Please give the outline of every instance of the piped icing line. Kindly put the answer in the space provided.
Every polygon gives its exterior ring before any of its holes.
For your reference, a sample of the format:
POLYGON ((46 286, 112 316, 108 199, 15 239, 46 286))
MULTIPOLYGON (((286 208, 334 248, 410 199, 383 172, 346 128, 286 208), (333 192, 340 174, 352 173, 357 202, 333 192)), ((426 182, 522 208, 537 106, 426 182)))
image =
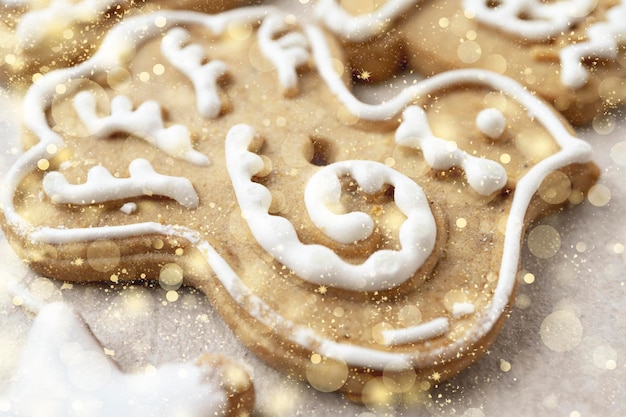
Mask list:
POLYGON ((171 65, 176 68, 189 78, 195 88, 198 113, 208 119, 216 118, 222 110, 222 104, 218 94, 218 80, 229 72, 225 62, 218 60, 212 60, 202 63, 206 56, 202 45, 196 43, 187 45, 190 35, 185 29, 177 27, 169 30, 161 42, 161 51, 171 65))
POLYGON ((338 0, 318 0, 317 4, 314 10, 315 16, 318 21, 334 33, 344 39, 353 42, 365 42, 387 31, 401 15, 422 1, 420 0, 388 0, 380 7, 370 13, 357 16, 348 13, 338 2, 338 0))
POLYGON ((388 346, 406 345, 407 344, 423 341, 447 334, 449 331, 449 319, 442 317, 411 327, 398 329, 387 329, 382 332, 383 342, 388 346))
POLYGON ((225 144, 227 169, 243 216, 260 246, 299 277, 311 283, 356 291, 374 291, 395 288, 411 278, 432 252, 436 238, 436 224, 425 195, 415 182, 397 171, 374 161, 344 161, 326 166, 310 179, 305 190, 305 203, 314 223, 332 233, 330 238, 343 240, 340 236, 345 231, 348 240, 341 243, 352 243, 365 237, 359 230, 365 223, 365 231, 373 229, 373 222, 366 213, 356 212, 336 216, 323 207, 326 202, 338 201, 341 191, 338 177, 350 174, 367 194, 380 190, 385 183, 395 186, 395 200, 398 207, 407 217, 399 230, 401 250, 379 250, 370 255, 364 263, 356 265, 344 261, 330 248, 317 244, 303 244, 299 239, 293 224, 283 217, 267 213, 272 200, 271 192, 263 185, 252 181, 252 177, 265 167, 260 156, 248 150, 257 134, 250 125, 241 124, 230 128, 225 144))
MULTIPOLYGON (((47 149, 52 143, 62 149, 63 139, 47 126, 44 108, 50 107, 55 87, 70 78, 88 77, 95 65, 102 69, 113 68, 121 62, 123 54, 109 51, 96 53, 93 58, 75 67, 48 73, 29 89, 24 100, 24 106, 29 109, 29 117, 24 123, 41 140, 21 156, 8 172, 0 193, 0 200, 8 223, 35 242, 50 242, 63 243, 121 238, 149 234, 160 234, 186 239, 201 252, 232 299, 248 311, 262 324, 272 328, 279 322, 283 329, 292 330, 286 337, 287 341, 307 348, 323 356, 355 365, 380 370, 393 363, 404 362, 416 367, 430 367, 432 363, 455 358, 465 343, 477 342, 490 331, 505 309, 513 289, 518 266, 524 216, 530 200, 544 178, 551 172, 572 163, 589 161, 592 149, 587 143, 574 137, 553 115, 551 109, 517 83, 495 74, 478 70, 459 70, 430 78, 405 90, 392 100, 375 105, 362 103, 353 96, 333 69, 330 51, 320 30, 312 26, 306 28, 313 54, 313 59, 327 86, 353 114, 373 120, 388 120, 398 116, 406 105, 415 102, 415 98, 439 90, 444 87, 470 83, 488 86, 515 98, 528 109, 528 114, 546 128, 554 137, 561 150, 534 166, 517 184, 510 214, 507 223, 503 259, 494 296, 476 324, 468 328, 463 337, 446 346, 412 354, 388 351, 331 340, 316 333, 309 327, 293 323, 281 316, 250 290, 217 251, 196 232, 183 227, 151 222, 120 226, 74 229, 36 228, 16 212, 12 199, 22 179, 30 172, 36 170, 38 160, 48 156, 47 149)), ((236 9, 232 12, 215 16, 186 12, 165 12, 129 19, 110 32, 104 45, 123 45, 130 38, 144 40, 165 29, 153 25, 156 17, 166 17, 168 26, 193 22, 203 24, 218 34, 231 21, 238 17, 244 21, 251 21, 251 14, 259 21, 269 12, 267 8, 236 9)))
POLYGON ((80 315, 64 303, 52 303, 42 307, 34 321, 27 338, 15 371, 6 390, 0 393, 0 403, 9 407, 7 411, 12 416, 28 416, 45 415, 51 417, 66 417, 78 402, 88 415, 96 417, 116 417, 138 413, 158 417, 181 415, 192 417, 212 415, 222 415, 228 400, 228 392, 223 388, 220 367, 190 362, 164 364, 149 371, 124 374, 107 354, 80 315))
POLYGON ((576 89, 583 87, 589 79, 589 69, 583 64, 582 60, 586 58, 603 58, 615 60, 619 50, 619 46, 626 42, 626 26, 623 21, 626 21, 626 3, 621 2, 607 11, 605 21, 599 21, 594 23, 589 26, 586 32, 587 40, 567 46, 560 50, 561 68, 561 80, 564 85, 576 89))
MULTIPOLYGON (((474 326, 467 331, 467 336, 464 340, 471 343, 479 341, 493 326, 504 312, 513 291, 518 268, 525 214, 532 198, 542 182, 550 173, 573 163, 586 163, 591 159, 592 147, 581 139, 574 137, 555 115, 553 110, 543 101, 530 92, 516 81, 492 72, 478 69, 465 69, 446 72, 430 77, 408 87, 390 100, 375 104, 361 102, 353 95, 332 66, 332 56, 320 29, 314 26, 306 26, 306 32, 309 38, 318 71, 328 87, 352 114, 366 120, 377 121, 390 120, 398 115, 405 107, 421 97, 427 97, 446 87, 464 85, 482 85, 503 93, 512 98, 525 107, 528 117, 534 119, 548 131, 561 149, 556 153, 539 162, 518 180, 506 226, 505 240, 498 282, 491 301, 474 326)), ((446 347, 434 350, 429 354, 424 353, 418 357, 413 357, 413 363, 427 364, 429 360, 452 358, 461 346, 461 342, 457 341, 446 347)))
POLYGON ((499 0, 494 8, 489 0, 463 0, 463 6, 466 11, 470 11, 478 21, 508 33, 533 41, 542 41, 567 31, 573 26, 587 18, 596 5, 596 0, 561 0, 554 2, 545 2, 541 0, 499 0))
POLYGON ((434 136, 430 128, 425 111, 420 106, 408 106, 403 113, 403 120, 396 132, 395 141, 400 145, 421 150, 424 158, 431 168, 439 170, 445 170, 455 167, 463 168, 469 184, 479 195, 489 195, 501 189, 507 183, 507 173, 499 163, 488 159, 476 157, 458 149, 454 143, 434 136))
POLYGON ((62 29, 70 28, 74 25, 78 24, 94 22, 108 9, 113 7, 119 0, 82 0, 78 1, 64 0, 51 0, 49 5, 42 9, 30 10, 21 16, 16 29, 17 40, 20 47, 24 49, 30 49, 35 47, 44 41, 47 36, 62 29))
POLYGON ((70 184, 62 173, 55 171, 48 173, 43 180, 43 187, 46 194, 50 197, 51 201, 57 204, 65 204, 88 205, 127 199, 131 198, 156 195, 170 198, 176 201, 186 208, 193 209, 197 208, 199 204, 199 199, 191 182, 186 178, 163 175, 156 172, 148 160, 142 159, 135 159, 129 165, 130 178, 115 178, 109 170, 102 166, 95 166, 89 170, 86 182, 82 184, 70 184))
POLYGON ((138 136, 170 155, 197 165, 204 166, 209 164, 209 160, 206 156, 192 148, 190 133, 187 127, 183 125, 172 125, 165 128, 160 105, 157 101, 150 100, 142 103, 134 111, 132 102, 127 96, 121 95, 115 96, 111 101, 111 111, 109 116, 99 117, 96 112, 96 101, 93 93, 86 91, 80 91, 74 98, 74 107, 80 119, 88 129, 94 138, 99 139, 107 138, 116 133, 124 132, 138 136))
POLYGON ((284 34, 281 34, 290 27, 282 16, 270 15, 262 22, 258 32, 258 40, 260 49, 262 53, 273 65, 277 71, 280 84, 287 95, 297 90, 298 77, 297 68, 307 63, 310 57, 307 38, 300 32, 295 32, 291 31, 284 34))

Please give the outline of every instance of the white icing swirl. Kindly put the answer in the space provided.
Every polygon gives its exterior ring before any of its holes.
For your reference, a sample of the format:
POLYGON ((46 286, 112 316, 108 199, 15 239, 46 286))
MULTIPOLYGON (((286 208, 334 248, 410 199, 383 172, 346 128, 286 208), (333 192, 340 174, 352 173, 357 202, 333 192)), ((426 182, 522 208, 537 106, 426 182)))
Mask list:
MULTIPOLYGON (((405 362, 416 367, 431 367, 433 363, 453 358, 468 344, 476 343, 489 333, 505 311, 516 282, 525 214, 532 198, 542 181, 549 173, 573 163, 584 163, 589 161, 592 152, 589 144, 572 136, 570 132, 546 105, 517 82, 494 73, 478 70, 461 70, 435 75, 400 91, 398 95, 383 103, 367 104, 354 97, 334 68, 332 55, 321 30, 313 25, 305 28, 314 62, 326 86, 353 115, 372 121, 394 119, 417 98, 468 84, 494 89, 519 103, 527 110, 527 115, 551 134, 560 149, 554 154, 532 166, 516 185, 508 218, 501 265, 495 290, 488 305, 477 313, 476 322, 466 328, 460 336, 442 347, 412 352, 401 352, 356 345, 347 341, 338 341, 317 333, 305 324, 289 321, 269 305, 246 284, 200 233, 184 227, 148 222, 120 226, 68 229, 34 226, 15 209, 14 197, 23 179, 36 168, 38 160, 49 156, 47 149, 52 145, 60 149, 64 146, 62 138, 47 125, 46 110, 51 104, 56 86, 70 79, 85 77, 120 65, 129 40, 136 40, 133 46, 176 25, 199 24, 215 33, 222 33, 230 22, 255 22, 263 20, 265 15, 277 13, 275 9, 263 7, 238 9, 217 15, 166 11, 128 19, 109 32, 100 50, 90 60, 74 67, 49 73, 30 88, 22 103, 29 115, 25 122, 27 127, 40 141, 21 156, 7 173, 0 191, 0 198, 7 224, 36 243, 58 244, 159 234, 186 239, 202 254, 233 301, 268 328, 279 327, 292 330, 286 337, 293 343, 332 359, 371 369, 382 370, 391 363, 405 362), (154 26, 155 18, 163 18, 168 24, 163 28, 154 26)), ((429 333, 421 329, 415 337, 425 336, 429 333)), ((411 328, 405 330, 409 335, 411 328)))
POLYGON ((315 15, 318 20, 334 33, 347 40, 354 42, 365 42, 375 37, 388 30, 402 14, 420 2, 422 0, 388 0, 380 7, 371 13, 357 16, 355 16, 345 11, 340 5, 337 0, 318 0, 315 10, 315 15))
POLYGON ((308 51, 308 42, 305 36, 300 32, 289 32, 282 34, 289 27, 284 17, 277 15, 269 15, 263 22, 260 27, 258 33, 258 38, 260 49, 263 54, 274 66, 277 70, 280 84, 283 88, 286 95, 297 89, 298 76, 297 69, 308 62, 310 55, 308 51))
POLYGON ((620 45, 626 42, 626 3, 621 2, 606 12, 606 21, 599 21, 589 26, 586 32, 588 40, 581 42, 569 45, 563 48, 560 53, 562 65, 561 77, 562 83, 566 86, 576 89, 583 87, 586 83, 589 77, 589 69, 583 64, 582 60, 586 58, 597 58, 616 59, 620 45))
POLYGON ((161 43, 161 51, 171 64, 190 79, 196 91, 196 98, 198 111, 204 118, 213 118, 218 117, 222 109, 222 104, 217 91, 217 81, 229 71, 224 61, 212 60, 203 64, 205 53, 203 47, 199 44, 184 45, 189 41, 190 35, 185 29, 178 27, 170 30, 163 39, 161 43))
MULTIPOLYGON (((95 22, 101 15, 115 3, 115 1, 109 0, 81 0, 77 1, 67 0, 51 0, 49 5, 44 8, 30 11, 26 13, 21 17, 16 29, 18 43, 21 48, 28 49, 34 48, 50 36, 54 37, 58 37, 63 29, 72 28, 73 25, 95 22)), ((17 0, 15 3, 20 4, 17 0)))
POLYGON ((545 40, 566 31, 577 23, 583 21, 596 6, 596 0, 560 0, 553 2, 547 2, 540 0, 499 0, 494 8, 491 1, 485 0, 464 0, 463 5, 466 10, 471 11, 480 22, 485 23, 498 29, 530 40, 545 40))
POLYGON ((74 107, 80 119, 86 126, 94 138, 106 138, 115 133, 124 132, 138 136, 170 155, 187 161, 197 165, 208 165, 209 161, 206 156, 192 148, 190 134, 188 128, 183 125, 175 125, 165 128, 160 105, 155 101, 147 101, 141 104, 136 110, 132 110, 133 105, 129 98, 122 95, 114 97, 111 101, 111 112, 109 116, 99 117, 96 112, 96 103, 94 95, 88 91, 81 91, 74 97, 74 107))
POLYGON ((157 195, 173 199, 185 207, 193 209, 198 207, 199 199, 191 183, 187 178, 168 176, 157 173, 149 162, 144 159, 134 159, 129 166, 130 178, 116 178, 105 168, 101 166, 94 166, 88 173, 87 181, 82 184, 69 184, 65 177, 61 173, 56 171, 48 173, 44 178, 43 183, 44 190, 54 203, 61 204, 69 204, 86 205, 126 199, 135 197, 157 195))
POLYGON ((360 230, 365 223, 365 234, 370 233, 374 223, 365 213, 357 212, 339 216, 332 213, 325 207, 325 203, 338 200, 341 188, 337 177, 350 173, 366 193, 377 192, 385 183, 395 186, 395 201, 407 218, 400 229, 401 250, 381 250, 374 253, 363 263, 358 265, 347 263, 329 248, 316 244, 304 244, 299 240, 294 227, 287 219, 267 213, 272 199, 270 191, 262 185, 252 181, 252 177, 263 168, 262 158, 247 150, 255 137, 255 131, 248 125, 237 125, 230 129, 226 139, 226 158, 228 171, 243 215, 260 246, 304 280, 312 283, 356 291, 368 291, 385 290, 399 286, 413 276, 433 250, 436 238, 436 226, 425 195, 417 184, 402 174, 382 164, 371 161, 345 161, 327 166, 310 179, 306 189, 306 205, 312 220, 332 238, 347 244, 366 237, 360 230), (348 238, 340 236, 345 231, 348 238))
POLYGON ((484 135, 493 140, 495 140, 501 137, 506 127, 506 120, 503 114, 498 110, 494 108, 487 108, 478 113, 476 120, 476 124, 479 129, 484 135))
POLYGON ((420 106, 411 106, 403 111, 403 121, 396 131, 396 143, 417 149, 421 149, 425 160, 433 169, 446 170, 452 167, 459 167, 464 169, 469 185, 477 192, 482 195, 489 195, 501 189, 507 183, 507 173, 501 165, 493 161, 471 155, 459 149, 451 142, 437 137, 432 134, 425 112, 420 106))

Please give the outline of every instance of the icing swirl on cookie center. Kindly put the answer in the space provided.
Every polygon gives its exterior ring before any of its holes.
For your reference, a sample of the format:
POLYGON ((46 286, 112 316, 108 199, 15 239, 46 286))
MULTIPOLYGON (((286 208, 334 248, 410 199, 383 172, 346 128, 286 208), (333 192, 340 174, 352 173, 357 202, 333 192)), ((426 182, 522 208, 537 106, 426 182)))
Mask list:
POLYGON ((327 166, 311 178, 305 192, 305 203, 314 223, 332 238, 344 243, 350 243, 368 236, 374 226, 370 217, 361 212, 338 215, 330 212, 325 205, 338 200, 341 190, 337 177, 350 173, 366 192, 374 192, 387 183, 395 187, 395 201, 399 208, 407 217, 400 229, 401 250, 380 250, 374 253, 363 263, 358 265, 347 263, 328 247, 317 244, 302 244, 293 225, 286 218, 268 214, 272 197, 270 191, 264 186, 251 180, 264 166, 262 158, 248 149, 257 136, 255 132, 249 125, 237 125, 229 131, 226 141, 226 158, 228 170, 242 213, 260 246, 304 280, 316 284, 357 291, 374 291, 395 288, 410 279, 430 255, 434 247, 437 233, 435 221, 424 193, 416 183, 402 174, 382 164, 371 161, 345 161, 327 166))

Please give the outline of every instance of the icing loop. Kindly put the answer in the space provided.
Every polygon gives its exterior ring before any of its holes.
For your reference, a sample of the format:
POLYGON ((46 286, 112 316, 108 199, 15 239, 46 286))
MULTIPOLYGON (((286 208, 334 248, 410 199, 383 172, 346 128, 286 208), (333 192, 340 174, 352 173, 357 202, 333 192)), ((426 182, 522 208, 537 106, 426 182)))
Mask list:
POLYGON ((130 99, 123 95, 114 97, 111 102, 111 115, 101 118, 96 113, 96 104, 94 95, 87 91, 82 91, 75 95, 74 107, 82 121, 95 138, 105 138, 115 133, 126 132, 140 137, 170 155, 187 161, 197 165, 209 165, 208 157, 192 149, 190 134, 186 126, 182 125, 173 125, 165 129, 160 106, 156 101, 146 101, 133 111, 130 99))
POLYGON ((446 140, 433 136, 424 110, 417 106, 411 106, 403 111, 403 121, 396 131, 396 142, 400 145, 422 150, 424 158, 431 168, 439 170, 446 170, 456 166, 464 169, 469 186, 481 195, 489 195, 501 189, 507 183, 507 174, 502 166, 494 161, 473 156, 457 148, 455 144, 446 140))
POLYGON ((51 198, 54 203, 63 204, 67 203, 81 205, 86 205, 150 195, 157 195, 171 198, 187 208, 194 209, 198 207, 199 199, 190 181, 185 178, 168 176, 157 173, 146 159, 134 159, 129 166, 130 178, 116 178, 105 168, 101 166, 95 166, 89 171, 86 183, 76 185, 70 184, 60 172, 51 172, 44 177, 43 186, 45 193, 51 198))
POLYGON ((400 230, 401 251, 381 250, 371 255, 363 264, 357 265, 347 263, 328 247, 315 244, 302 244, 292 224, 284 217, 267 214, 272 199, 270 191, 262 185, 252 181, 252 177, 263 167, 262 159, 247 149, 255 138, 255 132, 249 125, 237 125, 229 131, 226 141, 226 158, 228 171, 243 215, 260 246, 304 280, 312 283, 357 291, 374 291, 394 288, 409 280, 430 255, 434 247, 436 238, 436 225, 427 200, 420 187, 407 177, 382 164, 371 161, 345 161, 327 166, 310 180, 306 190, 306 208, 321 228, 338 229, 331 232, 331 238, 339 237, 344 230, 350 235, 351 243, 365 235, 359 232, 364 213, 349 213, 346 226, 337 226, 342 216, 333 214, 324 206, 324 202, 337 199, 337 186, 333 180, 329 191, 325 185, 329 184, 329 177, 351 173, 366 192, 374 192, 387 183, 395 185, 395 202, 407 217, 400 230))
POLYGON ((308 42, 306 36, 299 32, 289 32, 283 35, 279 35, 289 28, 283 16, 277 15, 270 15, 265 18, 258 31, 258 39, 260 48, 264 56, 274 65, 278 72, 279 82, 287 94, 296 91, 298 78, 297 71, 298 67, 307 63, 310 55, 308 51, 308 42))
POLYGON ((164 37, 161 44, 161 51, 171 64, 191 80, 196 92, 198 112, 204 117, 211 118, 218 117, 222 109, 222 104, 217 92, 217 81, 228 72, 228 68, 223 61, 215 60, 202 64, 205 57, 204 51, 201 45, 195 44, 184 46, 189 40, 190 34, 183 28, 172 28, 164 37))
POLYGON ((607 11, 606 17, 606 21, 594 23, 587 30, 587 41, 569 45, 561 50, 560 55, 562 65, 561 80, 564 85, 575 89, 580 88, 586 84, 590 73, 581 61, 586 58, 601 58, 616 59, 620 44, 626 41, 626 27, 623 22, 626 20, 626 3, 621 3, 607 11))
POLYGON ((595 6, 596 0, 562 0, 554 2, 545 2, 541 0, 500 0, 496 2, 498 6, 492 7, 492 1, 482 0, 464 0, 463 5, 466 10, 472 11, 477 19, 483 23, 487 24, 509 33, 531 40, 544 40, 565 31, 586 18, 595 6))
POLYGON ((371 13, 359 16, 355 16, 347 12, 339 5, 337 0, 319 0, 315 10, 316 17, 322 21, 325 25, 335 33, 354 42, 365 42, 385 31, 400 15, 419 2, 421 0, 389 0, 376 10, 371 13))

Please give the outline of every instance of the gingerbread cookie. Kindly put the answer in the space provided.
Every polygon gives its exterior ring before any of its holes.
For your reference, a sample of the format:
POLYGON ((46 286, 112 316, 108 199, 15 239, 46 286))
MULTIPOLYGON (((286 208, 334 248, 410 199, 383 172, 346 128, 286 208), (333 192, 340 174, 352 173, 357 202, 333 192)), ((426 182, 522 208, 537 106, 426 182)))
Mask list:
POLYGON ((245 0, 225 0, 202 2, 191 0, 187 1, 101 0, 53 0, 45 1, 23 0, 0 0, 0 80, 12 86, 27 85, 35 78, 55 68, 71 66, 88 58, 98 46, 107 30, 126 16, 160 8, 192 9, 215 13, 243 4, 245 0))
POLYGON ((455 68, 479 68, 488 69, 514 78, 542 96, 567 117, 573 124, 583 124, 624 100, 624 52, 620 49, 625 31, 622 21, 626 13, 626 4, 616 0, 588 0, 578 1, 564 0, 552 2, 509 0, 505 1, 467 0, 444 1, 390 0, 377 2, 369 9, 363 10, 362 2, 346 2, 345 9, 335 0, 318 0, 318 14, 321 22, 343 39, 350 49, 357 76, 361 78, 381 79, 397 68, 397 62, 407 60, 410 67, 427 76, 455 68), (393 61, 388 58, 380 59, 377 51, 385 52, 391 45, 400 45, 390 49, 395 52, 393 61))
POLYGON ((246 417, 251 415, 254 402, 254 389, 247 371, 240 365, 220 356, 205 355, 195 363, 167 364, 146 372, 128 374, 122 373, 97 340, 79 315, 62 302, 43 306, 34 322, 15 373, 8 389, 0 395, 0 402, 4 415, 26 417, 41 416, 60 417, 80 413, 96 417, 114 417, 130 415, 170 416, 181 415, 197 417, 219 416, 246 417))
POLYGON ((6 234, 16 250, 39 273, 68 280, 117 282, 152 279, 174 290, 184 283, 202 290, 239 338, 255 353, 274 366, 322 391, 341 391, 354 400, 396 399, 456 374, 480 356, 497 334, 514 293, 522 238, 529 222, 579 201, 598 176, 587 143, 574 137, 570 128, 552 108, 511 79, 481 70, 462 70, 440 74, 405 89, 383 104, 365 104, 349 92, 350 72, 338 46, 316 26, 300 26, 292 17, 272 8, 243 8, 217 15, 165 12, 129 19, 112 30, 95 56, 77 67, 48 74, 29 90, 23 105, 28 112, 24 140, 29 149, 9 171, 1 196, 6 234), (126 73, 127 84, 107 83, 109 73, 126 73))

